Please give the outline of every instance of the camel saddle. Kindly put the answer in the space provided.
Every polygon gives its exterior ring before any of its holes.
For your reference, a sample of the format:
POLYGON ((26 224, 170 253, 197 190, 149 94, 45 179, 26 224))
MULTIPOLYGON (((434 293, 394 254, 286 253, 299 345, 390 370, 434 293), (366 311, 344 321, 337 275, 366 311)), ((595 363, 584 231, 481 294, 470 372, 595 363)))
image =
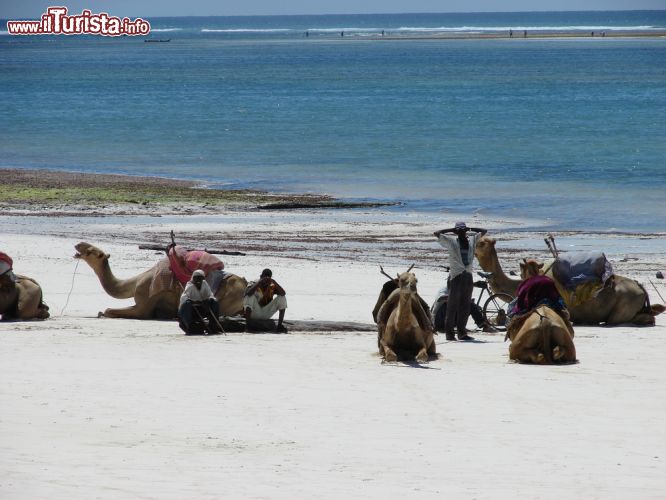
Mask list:
POLYGON ((224 263, 217 257, 202 250, 196 250, 188 251, 182 247, 177 245, 169 249, 168 256, 171 270, 179 282, 183 285, 190 281, 193 271, 201 269, 207 275, 214 270, 224 270, 224 263))
POLYGON ((201 250, 188 251, 178 245, 169 250, 168 257, 159 261, 154 268, 149 293, 150 297, 169 289, 175 285, 175 279, 182 285, 186 284, 191 278, 193 272, 198 269, 202 269, 206 275, 206 279, 214 295, 223 284, 224 280, 231 274, 224 271, 224 263, 213 255, 201 250))
POLYGON ((603 252, 574 252, 558 258, 552 263, 551 268, 553 276, 563 287, 569 290, 573 290, 581 284, 590 282, 601 283, 604 287, 613 274, 613 268, 603 252))
POLYGON ((550 267, 546 271, 551 271, 556 286, 568 308, 577 306, 594 298, 603 288, 612 288, 614 284, 614 272, 611 264, 603 252, 574 252, 564 257, 560 257, 551 263, 550 267))

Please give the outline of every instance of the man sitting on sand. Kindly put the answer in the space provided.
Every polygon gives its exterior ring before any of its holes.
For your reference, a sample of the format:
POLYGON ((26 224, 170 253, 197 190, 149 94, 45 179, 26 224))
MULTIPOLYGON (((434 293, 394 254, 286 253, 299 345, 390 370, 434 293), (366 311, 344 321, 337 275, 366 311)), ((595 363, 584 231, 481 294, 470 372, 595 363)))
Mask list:
MULTIPOLYGON (((445 321, 448 303, 448 286, 444 285, 437 293, 435 301, 431 307, 431 313, 433 317, 433 321, 436 331, 441 332, 445 332, 445 321)), ((473 299, 470 304, 470 314, 478 328, 487 333, 496 333, 498 330, 486 321, 483 311, 479 305, 473 299)))
POLYGON ((219 305, 208 284, 204 279, 205 275, 204 271, 199 269, 194 271, 191 279, 187 284, 181 296, 178 314, 181 329, 187 334, 191 334, 193 321, 202 312, 197 313, 193 308, 197 307, 202 311, 204 316, 214 316, 214 318, 209 317, 211 329, 219 329, 216 321, 219 316, 219 305))
POLYGON ((279 314, 276 332, 286 333, 287 331, 283 324, 284 317, 287 306, 286 296, 286 292, 276 281, 272 279, 272 271, 269 269, 264 269, 261 274, 259 280, 249 285, 246 291, 244 301, 244 307, 245 317, 248 324, 252 319, 263 320, 270 319, 279 310, 279 314))

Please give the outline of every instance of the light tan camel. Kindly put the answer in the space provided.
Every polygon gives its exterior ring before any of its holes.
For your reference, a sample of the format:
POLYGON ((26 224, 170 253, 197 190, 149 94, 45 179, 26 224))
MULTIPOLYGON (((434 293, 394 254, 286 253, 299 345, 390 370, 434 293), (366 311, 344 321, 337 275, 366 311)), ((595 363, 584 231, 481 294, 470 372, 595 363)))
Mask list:
POLYGON ((8 272, 0 276, 0 314, 3 320, 19 319, 18 320, 46 319, 50 316, 49 312, 49 308, 42 300, 42 290, 39 284, 31 278, 21 275, 15 275, 18 280, 16 283, 10 277, 8 272))
MULTIPOLYGON (((75 245, 77 252, 74 258, 81 258, 90 266, 98 277, 105 291, 113 297, 119 299, 134 298, 136 304, 127 308, 107 309, 101 315, 111 318, 146 319, 172 319, 176 317, 179 304, 179 300, 183 290, 179 282, 174 278, 170 287, 151 296, 150 289, 154 274, 154 267, 136 276, 122 280, 115 277, 112 272, 108 261, 110 255, 90 244, 82 242, 75 245)), ((243 310, 243 299, 247 283, 244 278, 231 274, 220 287, 216 295, 220 308, 220 315, 230 316, 241 314, 243 310)))
MULTIPOLYGON (((629 323, 640 325, 655 325, 655 316, 665 311, 664 305, 658 304, 649 305, 647 292, 640 283, 632 279, 614 275, 614 286, 604 288, 594 297, 578 305, 567 304, 572 322, 576 324, 596 324, 603 323, 610 325, 629 323)), ((489 281, 493 293, 503 292, 515 296, 517 288, 521 280, 511 278, 505 275, 499 262, 495 248, 496 240, 488 237, 482 237, 477 243, 475 254, 482 270, 493 273, 489 281)), ((548 271, 546 275, 553 278, 552 274, 548 271)))
POLYGON ((409 271, 399 275, 398 282, 398 288, 391 293, 377 313, 377 320, 379 336, 379 351, 386 361, 397 361, 399 355, 403 357, 415 357, 418 362, 426 362, 430 356, 436 356, 436 348, 434 340, 434 331, 428 310, 424 311, 417 290, 417 280, 415 275, 409 271))
MULTIPOLYGON (((510 359, 523 363, 546 364, 575 362, 576 358, 576 353, 573 341, 574 331, 569 322, 549 306, 542 304, 523 315, 514 317, 508 327, 506 337, 511 339, 509 354, 510 359)), ((525 280, 540 275, 542 266, 533 259, 524 259, 520 264, 521 272, 521 278, 525 280)), ((564 316, 568 316, 567 311, 561 311, 564 316)), ((531 300, 538 300, 537 296, 531 300)))
POLYGON ((576 352, 572 336, 563 318, 549 307, 545 305, 540 305, 525 319, 517 332, 510 331, 508 335, 512 342, 509 348, 509 355, 510 359, 523 363, 546 364, 575 362, 576 358, 576 352))

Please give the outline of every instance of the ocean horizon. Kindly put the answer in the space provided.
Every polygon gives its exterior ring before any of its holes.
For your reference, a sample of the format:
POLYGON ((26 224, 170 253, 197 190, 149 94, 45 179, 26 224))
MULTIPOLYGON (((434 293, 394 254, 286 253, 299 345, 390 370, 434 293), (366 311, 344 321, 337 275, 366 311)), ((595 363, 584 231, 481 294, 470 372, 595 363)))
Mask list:
POLYGON ((245 188, 284 192, 318 192, 346 199, 402 202, 400 209, 444 214, 473 213, 544 220, 548 228, 564 230, 666 231, 666 120, 666 37, 615 38, 599 36, 604 32, 640 33, 666 31, 666 11, 564 12, 148 18, 153 28, 148 37, 40 36, 0 36, 0 92, 4 105, 0 111, 0 168, 29 168, 197 179, 211 188, 245 188), (528 30, 528 37, 481 39, 385 39, 381 38, 451 34, 504 34, 528 30), (544 34, 559 31, 591 35, 577 38, 529 38, 529 32, 544 34), (143 43, 150 38, 169 39, 169 43, 143 43))

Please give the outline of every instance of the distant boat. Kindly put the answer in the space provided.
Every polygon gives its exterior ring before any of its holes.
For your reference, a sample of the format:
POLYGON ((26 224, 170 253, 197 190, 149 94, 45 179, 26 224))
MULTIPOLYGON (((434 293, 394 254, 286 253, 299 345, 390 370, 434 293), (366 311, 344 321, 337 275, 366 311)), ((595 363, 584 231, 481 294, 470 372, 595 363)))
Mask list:
POLYGON ((172 40, 168 39, 145 39, 144 42, 149 43, 162 43, 169 42, 172 40))

